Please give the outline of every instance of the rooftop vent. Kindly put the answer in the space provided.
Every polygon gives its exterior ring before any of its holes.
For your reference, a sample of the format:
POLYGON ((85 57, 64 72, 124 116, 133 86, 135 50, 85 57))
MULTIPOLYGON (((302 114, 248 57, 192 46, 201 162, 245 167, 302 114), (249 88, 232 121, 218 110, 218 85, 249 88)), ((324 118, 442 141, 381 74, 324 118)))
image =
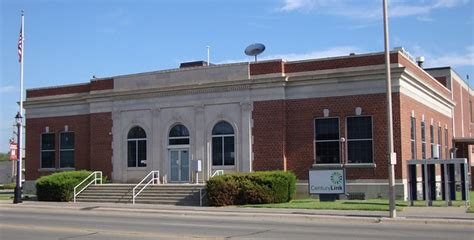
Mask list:
POLYGON ((180 64, 180 68, 185 68, 196 67, 200 67, 212 65, 214 64, 210 64, 206 61, 193 61, 191 62, 185 62, 180 64))
POLYGON ((419 67, 422 68, 423 68, 423 64, 425 60, 424 56, 420 56, 416 58, 416 61, 419 67))

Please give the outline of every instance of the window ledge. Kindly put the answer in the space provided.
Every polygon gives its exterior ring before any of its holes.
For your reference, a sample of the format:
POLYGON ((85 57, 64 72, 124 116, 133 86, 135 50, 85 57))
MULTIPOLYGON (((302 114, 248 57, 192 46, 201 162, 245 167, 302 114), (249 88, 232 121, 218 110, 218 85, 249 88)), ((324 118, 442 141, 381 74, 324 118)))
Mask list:
POLYGON ((374 163, 354 163, 352 164, 348 163, 350 164, 345 164, 345 167, 348 168, 376 168, 376 164, 374 163))
POLYGON ((127 170, 129 171, 138 170, 136 171, 141 170, 147 170, 147 167, 127 167, 127 170))
POLYGON ((56 171, 59 169, 53 168, 39 168, 38 171, 41 172, 51 172, 56 171))
POLYGON ((63 171, 68 171, 77 170, 74 168, 39 168, 38 171, 41 172, 48 172, 63 171))

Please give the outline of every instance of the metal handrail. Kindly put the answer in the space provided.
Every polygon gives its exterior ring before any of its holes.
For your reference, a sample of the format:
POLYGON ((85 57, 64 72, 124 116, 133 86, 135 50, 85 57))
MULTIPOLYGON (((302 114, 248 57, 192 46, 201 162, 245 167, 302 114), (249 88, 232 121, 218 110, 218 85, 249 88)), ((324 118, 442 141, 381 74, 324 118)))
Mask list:
POLYGON ((153 171, 152 171, 143 178, 133 189, 133 195, 132 200, 133 204, 135 204, 135 200, 138 195, 152 182, 153 182, 153 184, 159 183, 159 171, 155 170, 153 171), (152 177, 139 191, 135 194, 136 189, 147 179, 151 174, 152 176, 152 177))
POLYGON ((98 181, 100 185, 101 183, 102 185, 102 172, 100 171, 94 171, 87 177, 82 181, 74 187, 74 202, 76 202, 76 196, 80 194, 83 191, 89 186, 93 183, 96 185, 98 181), (78 192, 77 190, 80 186, 88 180, 91 176, 94 176, 94 179, 93 179, 86 185, 81 189, 78 192))
POLYGON ((211 178, 217 176, 224 175, 224 170, 216 170, 211 176, 211 178))

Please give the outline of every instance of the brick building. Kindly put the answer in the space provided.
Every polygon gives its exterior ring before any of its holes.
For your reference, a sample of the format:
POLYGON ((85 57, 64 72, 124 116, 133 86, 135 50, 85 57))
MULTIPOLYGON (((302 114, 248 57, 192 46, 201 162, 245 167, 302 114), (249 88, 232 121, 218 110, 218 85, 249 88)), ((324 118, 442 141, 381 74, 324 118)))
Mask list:
MULTIPOLYGON (((190 160, 200 159, 204 167, 198 181, 204 181, 217 170, 228 172, 243 172, 280 169, 293 171, 297 175, 301 189, 306 189, 308 170, 314 164, 344 164, 347 170, 348 191, 364 192, 370 197, 385 196, 387 191, 386 111, 384 57, 383 52, 301 61, 274 60, 248 63, 209 65, 204 62, 183 65, 177 69, 93 79, 89 83, 27 90, 26 108, 26 187, 40 176, 54 172, 73 169, 100 170, 114 182, 137 182, 152 170, 158 170, 168 182, 189 183, 194 177, 190 170, 190 160), (348 139, 343 143, 339 142, 342 137, 348 139)), ((432 158, 434 149, 439 149, 440 158, 450 158, 454 146, 458 147, 457 156, 473 159, 474 127, 472 103, 474 96, 468 85, 450 68, 422 69, 401 50, 391 52, 394 134, 394 146, 397 153, 396 178, 396 190, 398 198, 407 196, 407 160, 413 159, 432 158)))

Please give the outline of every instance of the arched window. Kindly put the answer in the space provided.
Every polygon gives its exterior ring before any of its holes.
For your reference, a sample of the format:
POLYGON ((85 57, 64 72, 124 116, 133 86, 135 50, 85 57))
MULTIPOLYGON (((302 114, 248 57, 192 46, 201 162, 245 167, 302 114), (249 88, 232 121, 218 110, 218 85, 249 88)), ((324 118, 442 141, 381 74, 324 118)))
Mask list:
POLYGON ((127 161, 128 163, 128 167, 146 167, 147 155, 146 137, 146 133, 143 128, 136 126, 129 131, 127 136, 128 150, 128 157, 127 161))
POLYGON ((187 128, 183 125, 182 124, 178 124, 171 129, 169 133, 169 145, 189 145, 190 141, 189 138, 189 132, 187 128))
POLYGON ((233 128, 228 122, 222 121, 217 123, 214 127, 212 131, 212 160, 213 166, 231 166, 235 164, 234 137, 235 139, 234 130, 233 128))

